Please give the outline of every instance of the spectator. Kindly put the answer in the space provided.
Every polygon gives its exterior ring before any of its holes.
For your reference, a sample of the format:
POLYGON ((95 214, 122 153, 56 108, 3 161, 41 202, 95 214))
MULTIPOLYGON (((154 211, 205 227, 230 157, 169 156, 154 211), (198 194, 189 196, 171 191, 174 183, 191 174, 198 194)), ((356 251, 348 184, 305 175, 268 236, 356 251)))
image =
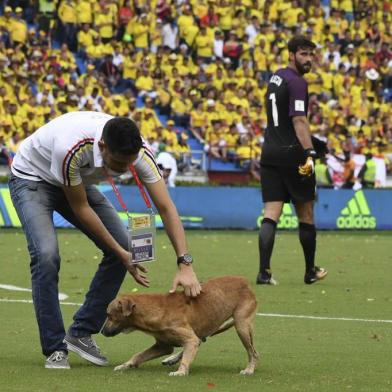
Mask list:
POLYGON ((208 9, 206 14, 200 18, 200 26, 203 27, 214 27, 218 26, 219 21, 219 17, 217 13, 215 12, 214 5, 210 4, 209 3, 208 8, 208 9))
POLYGON ((11 158, 8 150, 5 144, 4 137, 4 136, 0 134, 0 165, 6 166, 4 165, 9 165, 11 158))
POLYGON ((374 160, 373 161, 373 156, 369 149, 368 148, 365 152, 364 150, 366 159, 365 163, 358 174, 358 179, 360 182, 363 188, 373 188, 375 187, 376 177, 376 164, 374 160))
POLYGON ((86 24, 91 25, 93 21, 93 10, 92 3, 87 1, 81 0, 77 0, 76 8, 78 19, 78 25, 82 24, 86 24))
POLYGON ((223 54, 224 40, 223 32, 220 30, 216 30, 215 33, 213 51, 213 55, 214 53, 215 58, 219 58, 219 59, 223 58, 223 54))
POLYGON ((193 136, 198 140, 203 143, 204 141, 204 136, 209 122, 208 115, 204 112, 203 107, 203 101, 199 101, 195 103, 194 108, 191 112, 190 121, 190 130, 193 136))
POLYGON ((178 169, 177 168, 177 163, 175 158, 169 152, 163 151, 158 154, 156 162, 158 166, 162 172, 162 175, 168 187, 173 188, 175 187, 175 182, 177 174, 178 169))
POLYGON ((189 113, 192 107, 192 104, 188 97, 187 97, 185 89, 181 89, 181 94, 174 96, 171 102, 171 110, 172 116, 176 124, 183 127, 188 127, 189 123, 190 117, 189 113))
POLYGON ((163 35, 162 28, 163 30, 162 20, 158 17, 155 22, 155 27, 152 28, 150 32, 150 49, 151 53, 156 54, 158 50, 159 47, 162 46, 163 41, 162 36, 163 35))
POLYGON ((71 51, 75 51, 77 48, 77 16, 76 5, 74 1, 70 0, 61 0, 58 10, 58 14, 60 22, 60 24, 58 27, 58 38, 61 43, 66 43, 71 51))
POLYGON ((118 84, 121 78, 121 74, 119 69, 113 62, 113 54, 109 54, 105 56, 105 60, 101 65, 99 70, 101 74, 105 77, 105 80, 107 84, 112 91, 114 91, 114 89, 118 84))
POLYGON ((178 32, 178 28, 176 24, 174 19, 170 17, 169 19, 168 17, 162 28, 162 42, 163 46, 170 48, 171 50, 175 50, 177 48, 179 41, 178 32))
POLYGON ((257 16, 255 15, 251 17, 251 22, 245 29, 245 34, 246 32, 248 38, 248 42, 251 47, 254 47, 255 45, 256 38, 260 31, 260 24, 257 16))
POLYGON ((27 39, 27 33, 28 29, 26 21, 22 18, 23 9, 20 7, 16 7, 15 10, 15 17, 12 19, 9 27, 12 41, 14 46, 22 45, 22 48, 25 44, 27 39))
POLYGON ((16 153, 19 147, 19 146, 23 140, 23 139, 21 136, 21 132, 14 131, 9 139, 6 145, 7 150, 9 157, 7 158, 11 159, 16 153))
POLYGON ((150 29, 146 13, 142 13, 139 17, 134 18, 132 22, 132 32, 134 44, 136 51, 141 51, 148 48, 149 42, 148 44, 149 38, 149 31, 150 29))
POLYGON ((50 0, 40 0, 38 4, 38 29, 39 31, 43 31, 47 34, 45 35, 50 35, 50 33, 52 29, 52 21, 54 17, 56 9, 56 4, 54 1, 50 0))
POLYGON ((78 52, 81 57, 85 59, 87 58, 86 50, 93 45, 94 41, 94 37, 96 40, 99 36, 97 32, 95 30, 91 29, 90 24, 86 23, 83 23, 81 27, 81 28, 77 34, 78 52))
POLYGON ((238 66, 242 48, 237 36, 235 32, 232 32, 229 34, 229 38, 225 43, 223 50, 224 56, 230 59, 232 66, 235 70, 238 66))
POLYGON ((145 68, 141 70, 141 74, 137 79, 135 86, 139 91, 139 97, 143 97, 147 95, 152 98, 156 98, 157 94, 154 87, 154 81, 150 74, 149 70, 145 68))
POLYGON ((344 151, 344 159, 343 163, 344 171, 343 173, 344 183, 342 187, 348 189, 352 189, 354 185, 355 181, 354 170, 355 172, 355 163, 351 157, 350 151, 344 151))
POLYGON ((195 40, 196 53, 198 58, 204 63, 205 63, 209 64, 211 60, 213 53, 214 45, 214 41, 211 37, 211 36, 207 34, 207 30, 205 26, 201 26, 200 31, 195 40))
POLYGON ((109 5, 104 3, 95 18, 95 27, 98 31, 101 38, 102 43, 105 44, 109 43, 115 35, 114 25, 115 21, 110 11, 109 5))
POLYGON ((133 11, 131 7, 131 2, 130 0, 126 0, 120 8, 118 14, 118 23, 117 40, 121 40, 123 38, 125 31, 126 27, 133 17, 134 15, 133 11))
POLYGON ((332 180, 329 169, 327 163, 326 157, 322 157, 316 164, 315 168, 316 182, 318 187, 323 188, 327 188, 332 187, 332 180))
POLYGON ((392 60, 392 52, 387 42, 383 42, 381 46, 381 49, 376 53, 375 58, 376 63, 380 66, 385 60, 388 62, 391 60, 392 60))

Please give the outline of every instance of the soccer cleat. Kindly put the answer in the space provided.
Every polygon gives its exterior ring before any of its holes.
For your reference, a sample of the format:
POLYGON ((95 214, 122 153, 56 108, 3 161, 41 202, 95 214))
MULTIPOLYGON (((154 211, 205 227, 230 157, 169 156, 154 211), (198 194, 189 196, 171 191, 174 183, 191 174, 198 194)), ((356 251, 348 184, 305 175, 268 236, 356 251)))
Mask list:
POLYGON ((70 367, 67 354, 63 351, 55 351, 49 356, 47 358, 45 362, 45 368, 50 369, 70 369, 70 367))
POLYGON ((108 360, 102 355, 98 346, 95 342, 90 336, 78 338, 77 337, 73 337, 68 334, 64 337, 64 341, 67 345, 67 349, 77 354, 83 358, 99 366, 104 366, 108 365, 108 360))
POLYGON ((258 284, 263 285, 261 284, 270 285, 278 285, 278 283, 272 276, 272 275, 263 276, 260 272, 257 277, 256 284, 258 284))
POLYGON ((328 272, 323 268, 315 266, 313 270, 305 274, 304 281, 307 284, 312 284, 319 280, 321 280, 325 278, 327 276, 328 272))

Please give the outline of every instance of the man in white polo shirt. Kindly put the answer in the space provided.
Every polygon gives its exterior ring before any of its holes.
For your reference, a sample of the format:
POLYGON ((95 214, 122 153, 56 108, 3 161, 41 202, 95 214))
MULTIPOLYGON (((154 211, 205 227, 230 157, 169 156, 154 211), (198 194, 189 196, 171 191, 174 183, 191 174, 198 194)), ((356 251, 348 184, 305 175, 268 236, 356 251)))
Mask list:
POLYGON ((132 264, 128 246, 128 233, 113 206, 93 184, 106 179, 106 175, 117 176, 126 172, 131 163, 146 188, 163 220, 168 235, 176 252, 179 269, 174 279, 171 293, 181 284, 187 296, 196 297, 202 289, 192 268, 192 257, 188 254, 184 230, 176 209, 170 197, 153 156, 142 138, 136 125, 131 119, 94 112, 72 112, 54 119, 23 141, 12 163, 12 173, 9 184, 12 199, 26 235, 31 262, 33 300, 39 329, 42 351, 46 358, 45 368, 69 369, 68 350, 74 351, 86 359, 100 366, 105 366, 108 362, 90 336, 99 332, 105 320, 107 304, 116 296, 127 270, 139 284, 148 287, 149 281, 142 266, 132 264), (58 244, 53 221, 53 211, 59 213, 88 236, 103 252, 103 258, 93 279, 83 305, 74 316, 74 321, 66 334, 58 299, 58 275, 60 264, 58 244))

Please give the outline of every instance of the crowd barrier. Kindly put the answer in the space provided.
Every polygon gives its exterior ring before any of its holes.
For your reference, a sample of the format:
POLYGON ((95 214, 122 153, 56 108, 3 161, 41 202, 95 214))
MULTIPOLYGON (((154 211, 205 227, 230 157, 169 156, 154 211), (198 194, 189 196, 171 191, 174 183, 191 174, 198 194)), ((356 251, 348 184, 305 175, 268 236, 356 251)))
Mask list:
MULTIPOLYGON (((260 189, 247 187, 178 187, 169 190, 173 200, 178 210, 185 228, 220 229, 254 229, 258 228, 262 219, 263 206, 260 189)), ((349 190, 319 189, 315 212, 316 225, 320 229, 347 230, 351 229, 360 230, 392 230, 392 190, 388 189, 360 190, 356 192, 349 190)), ((20 227, 20 222, 14 209, 10 197, 8 187, 4 185, 0 189, 0 227, 20 227)), ((130 211, 134 214, 146 213, 146 207, 137 187, 131 186, 119 186, 120 191, 130 211)), ((294 207, 290 204, 285 204, 278 227, 282 229, 295 229, 299 226, 294 207)), ((100 185, 100 189, 114 205, 126 225, 127 219, 110 186, 100 185)), ((63 218, 55 212, 54 220, 56 227, 73 227, 63 218)), ((162 221, 157 214, 157 227, 162 227, 162 221)))

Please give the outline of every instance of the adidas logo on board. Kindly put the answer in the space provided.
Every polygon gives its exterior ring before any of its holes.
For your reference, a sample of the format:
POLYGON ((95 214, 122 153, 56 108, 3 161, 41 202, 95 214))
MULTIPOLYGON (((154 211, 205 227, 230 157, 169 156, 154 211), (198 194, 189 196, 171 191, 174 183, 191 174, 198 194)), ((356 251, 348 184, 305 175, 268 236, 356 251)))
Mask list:
POLYGON ((362 190, 355 193, 353 198, 347 202, 347 206, 343 208, 340 215, 337 219, 336 224, 339 229, 372 229, 376 228, 376 218, 372 215, 363 191, 362 190))

